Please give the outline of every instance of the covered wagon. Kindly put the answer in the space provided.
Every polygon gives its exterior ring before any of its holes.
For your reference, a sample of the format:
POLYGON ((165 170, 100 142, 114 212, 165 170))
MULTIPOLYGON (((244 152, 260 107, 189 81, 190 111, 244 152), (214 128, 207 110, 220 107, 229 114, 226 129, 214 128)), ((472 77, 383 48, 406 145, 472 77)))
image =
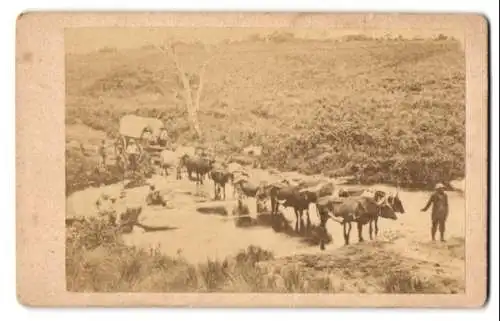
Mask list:
POLYGON ((168 137, 166 129, 163 123, 160 119, 149 117, 143 117, 135 115, 125 115, 120 119, 118 135, 119 135, 115 145, 116 150, 116 154, 126 160, 130 153, 137 153, 137 162, 140 162, 144 157, 144 152, 146 151, 155 154, 162 150, 168 141, 168 137))

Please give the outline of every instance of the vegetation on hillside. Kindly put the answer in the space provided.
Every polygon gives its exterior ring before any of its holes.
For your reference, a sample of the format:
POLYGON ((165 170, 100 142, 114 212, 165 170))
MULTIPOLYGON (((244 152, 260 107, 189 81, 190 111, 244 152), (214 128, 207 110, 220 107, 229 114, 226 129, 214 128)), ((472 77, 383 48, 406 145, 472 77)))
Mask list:
MULTIPOLYGON (((465 175, 465 79, 464 54, 458 41, 441 36, 431 39, 376 39, 355 36, 333 41, 306 40, 298 39, 289 34, 275 34, 266 41, 247 41, 224 43, 219 46, 218 55, 207 68, 199 118, 207 143, 215 144, 220 153, 233 152, 248 144, 261 144, 264 148, 264 165, 284 170, 297 170, 307 173, 323 173, 327 175, 354 175, 360 183, 387 183, 410 187, 430 187, 438 181, 447 182, 465 175)), ((67 55, 67 125, 80 121, 93 128, 115 136, 120 116, 129 113, 155 115, 164 119, 171 130, 171 137, 179 143, 190 143, 195 136, 189 122, 174 64, 153 46, 127 50, 107 50, 85 55, 67 55)), ((179 45, 179 54, 190 78, 201 62, 205 60, 198 45, 179 45)))

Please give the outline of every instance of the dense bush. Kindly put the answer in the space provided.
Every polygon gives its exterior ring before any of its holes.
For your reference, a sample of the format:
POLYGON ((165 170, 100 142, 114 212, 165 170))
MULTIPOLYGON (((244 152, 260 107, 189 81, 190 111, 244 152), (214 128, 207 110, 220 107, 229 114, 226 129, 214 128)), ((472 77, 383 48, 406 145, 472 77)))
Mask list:
POLYGON ((390 127, 375 127, 357 120, 350 122, 325 124, 329 119, 325 116, 312 130, 298 136, 289 137, 279 144, 267 146, 266 164, 285 170, 298 170, 308 174, 336 174, 340 176, 356 176, 361 184, 384 183, 397 184, 408 187, 429 187, 438 182, 446 182, 463 177, 465 170, 465 129, 463 125, 450 119, 447 125, 443 125, 438 122, 431 122, 427 119, 420 119, 409 131, 406 123, 390 127), (324 146, 331 147, 325 151, 324 146))

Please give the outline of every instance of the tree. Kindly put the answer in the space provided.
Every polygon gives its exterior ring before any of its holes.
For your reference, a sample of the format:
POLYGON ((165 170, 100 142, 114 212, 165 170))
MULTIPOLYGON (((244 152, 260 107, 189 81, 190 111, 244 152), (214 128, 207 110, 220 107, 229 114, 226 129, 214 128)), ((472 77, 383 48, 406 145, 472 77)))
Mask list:
POLYGON ((203 90, 205 78, 204 77, 207 65, 215 56, 205 45, 205 49, 209 54, 209 58, 203 63, 199 72, 195 77, 197 80, 197 89, 193 88, 193 84, 180 62, 176 52, 174 43, 166 43, 168 44, 157 48, 170 58, 174 63, 178 76, 181 81, 183 92, 183 96, 185 101, 189 119, 198 138, 201 139, 203 136, 199 122, 198 114, 200 105, 201 95, 203 90))

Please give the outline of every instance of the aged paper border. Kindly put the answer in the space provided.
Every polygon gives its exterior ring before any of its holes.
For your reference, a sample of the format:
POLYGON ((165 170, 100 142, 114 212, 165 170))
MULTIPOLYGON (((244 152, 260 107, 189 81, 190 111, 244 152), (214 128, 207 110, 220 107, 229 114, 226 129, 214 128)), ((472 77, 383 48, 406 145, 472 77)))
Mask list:
POLYGON ((488 62, 488 28, 486 19, 479 15, 426 14, 276 13, 167 13, 53 12, 49 13, 25 13, 18 17, 16 35, 16 129, 17 201, 17 296, 21 304, 32 306, 126 306, 202 307, 481 307, 487 298, 487 190, 488 62), (65 246, 64 242, 65 192, 65 159, 64 155, 65 131, 64 29, 75 27, 167 27, 274 27, 367 29, 374 28, 409 28, 462 29, 464 34, 466 57, 467 107, 466 214, 466 293, 453 295, 281 294, 250 294, 212 293, 208 294, 138 293, 66 293, 65 280, 65 246))

